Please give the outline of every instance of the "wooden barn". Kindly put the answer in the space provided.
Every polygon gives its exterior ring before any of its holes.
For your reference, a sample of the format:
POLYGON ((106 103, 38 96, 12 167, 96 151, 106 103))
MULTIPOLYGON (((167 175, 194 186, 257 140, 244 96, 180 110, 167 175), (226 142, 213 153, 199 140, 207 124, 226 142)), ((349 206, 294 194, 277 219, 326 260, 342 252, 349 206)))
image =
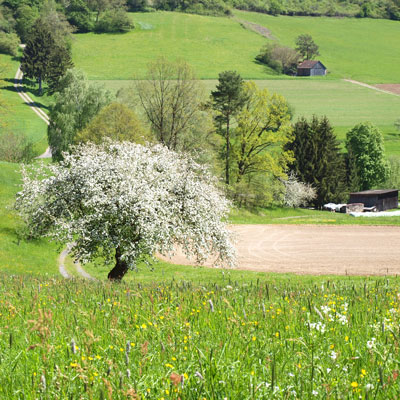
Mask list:
POLYGON ((377 211, 384 211, 390 209, 398 208, 398 190, 368 190, 365 191, 350 193, 350 199, 349 203, 363 203, 365 208, 370 208, 375 207, 377 211))
POLYGON ((307 60, 304 61, 298 65, 297 70, 297 76, 322 76, 326 75, 327 71, 326 67, 319 61, 307 60))

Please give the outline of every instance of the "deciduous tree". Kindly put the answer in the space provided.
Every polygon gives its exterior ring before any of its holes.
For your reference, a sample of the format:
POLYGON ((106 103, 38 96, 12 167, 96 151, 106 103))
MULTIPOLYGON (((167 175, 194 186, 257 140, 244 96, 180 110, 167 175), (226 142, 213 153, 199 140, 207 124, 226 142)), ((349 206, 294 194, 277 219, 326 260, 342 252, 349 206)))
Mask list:
POLYGON ((159 141, 170 149, 175 150, 184 150, 187 137, 196 126, 201 118, 202 114, 200 107, 204 95, 203 88, 197 80, 191 67, 186 63, 181 61, 175 62, 169 62, 164 58, 161 58, 149 64, 147 74, 145 80, 136 80, 135 87, 141 105, 154 133, 159 141))
POLYGON ((319 50, 319 48, 309 34, 302 34, 297 37, 296 42, 296 49, 302 56, 304 60, 311 60, 316 56, 320 55, 319 50))
POLYGON ((75 258, 84 262, 102 256, 107 263, 115 263, 107 277, 111 280, 119 280, 142 259, 157 254, 170 255, 178 245, 187 254, 201 261, 211 254, 216 256, 218 262, 234 263, 234 253, 229 234, 222 220, 228 213, 228 201, 213 187, 214 180, 205 168, 161 145, 150 147, 125 142, 99 145, 87 144, 75 148, 73 153, 64 155, 64 161, 34 170, 33 175, 24 170, 24 188, 17 196, 16 207, 27 224, 30 237, 48 236, 62 243, 73 243, 72 252, 75 258))
POLYGON ((153 138, 148 129, 144 127, 134 112, 123 104, 114 102, 104 107, 88 124, 85 128, 76 135, 75 142, 90 142, 98 144, 102 142, 106 139, 110 139, 116 141, 126 141, 143 144, 152 140, 153 138))
POLYGON ((237 115, 237 125, 232 143, 232 153, 235 166, 236 183, 240 182, 246 175, 261 173, 270 173, 276 177, 284 177, 288 162, 293 160, 290 153, 284 150, 284 146, 292 140, 292 127, 290 123, 290 117, 288 104, 282 96, 275 94, 270 94, 267 89, 259 90, 253 82, 246 82, 243 86, 243 95, 246 100, 242 109, 237 115))
POLYGON ((389 171, 384 152, 384 142, 382 133, 373 124, 366 122, 357 125, 346 134, 346 147, 348 152, 349 164, 354 168, 358 178, 359 190, 368 190, 375 186, 383 183, 387 179, 389 171))
POLYGON ((62 153, 69 150, 70 145, 74 143, 76 134, 80 131, 84 129, 103 107, 110 103, 112 98, 111 94, 103 88, 97 85, 89 83, 82 72, 74 70, 68 70, 64 77, 59 82, 60 91, 55 96, 55 103, 50 112, 50 124, 48 128, 48 142, 52 152, 53 160, 58 161, 62 159, 62 153))

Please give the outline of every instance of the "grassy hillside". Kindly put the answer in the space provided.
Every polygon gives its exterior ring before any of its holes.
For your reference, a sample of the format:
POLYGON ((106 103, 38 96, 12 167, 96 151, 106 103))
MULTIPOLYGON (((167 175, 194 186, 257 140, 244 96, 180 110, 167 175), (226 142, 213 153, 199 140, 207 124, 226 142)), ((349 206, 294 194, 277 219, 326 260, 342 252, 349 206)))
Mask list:
POLYGON ((73 59, 76 66, 85 70, 90 79, 130 79, 144 76, 148 62, 162 55, 172 60, 178 58, 183 59, 192 65, 200 78, 216 78, 219 72, 229 69, 234 69, 246 77, 262 78, 266 76, 265 67, 255 63, 254 59, 264 42, 263 38, 255 33, 246 30, 233 20, 226 18, 210 17, 172 12, 155 12, 130 14, 137 28, 127 34, 99 35, 91 33, 75 35, 75 40, 73 44, 73 59))
POLYGON ((20 166, 16 164, 0 162, 0 270, 13 274, 31 273, 36 275, 51 274, 58 274, 57 262, 58 254, 56 246, 43 239, 39 240, 27 241, 21 240, 17 233, 22 229, 22 224, 13 211, 13 206, 15 195, 19 189, 21 184, 20 166))
MULTIPOLYGON (((269 69, 256 63, 254 59, 267 39, 251 31, 245 29, 235 20, 222 17, 209 17, 171 12, 130 13, 137 27, 131 33, 110 35, 82 34, 76 35, 73 47, 73 58, 76 66, 85 70, 91 79, 130 79, 144 76, 147 63, 158 56, 163 55, 171 59, 182 58, 189 62, 195 69, 199 78, 204 79, 216 78, 220 71, 235 69, 244 77, 251 79, 263 79, 273 75, 269 69)), ((235 15, 240 18, 266 26, 284 44, 293 46, 295 38, 302 33, 310 33, 320 46, 322 61, 327 65, 332 77, 339 78, 345 77, 373 83, 400 82, 400 32, 398 22, 385 20, 296 17, 274 17, 263 14, 236 11, 235 15)))
POLYGON ((398 21, 345 18, 333 18, 293 17, 283 16, 275 17, 264 14, 235 11, 235 15, 241 19, 256 23, 268 28, 275 37, 283 44, 294 47, 296 37, 300 34, 306 33, 311 35, 316 43, 320 46, 320 59, 327 67, 332 77, 349 78, 371 83, 400 83, 400 27, 398 21))
POLYGON ((25 104, 21 98, 13 88, 13 80, 19 64, 19 61, 7 55, 0 54, 0 68, 2 81, 0 88, 0 101, 3 106, 0 110, 1 129, 24 134, 35 144, 35 149, 38 154, 42 153, 47 148, 47 125, 25 104))

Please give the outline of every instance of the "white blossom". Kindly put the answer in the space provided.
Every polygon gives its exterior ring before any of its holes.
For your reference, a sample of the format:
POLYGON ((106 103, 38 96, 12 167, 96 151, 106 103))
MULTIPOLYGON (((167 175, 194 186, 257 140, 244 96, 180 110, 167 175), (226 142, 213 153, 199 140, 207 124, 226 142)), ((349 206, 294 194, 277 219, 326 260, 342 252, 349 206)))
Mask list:
POLYGON ((172 255, 178 245, 187 256, 195 257, 198 262, 204 261, 210 254, 215 255, 216 263, 234 265, 235 254, 226 225, 223 221, 229 210, 229 203, 215 187, 216 182, 205 167, 160 145, 149 147, 126 142, 122 143, 107 142, 101 145, 88 144, 76 146, 71 154, 64 153, 64 160, 60 163, 31 169, 23 168, 23 190, 17 194, 16 208, 27 223, 30 236, 47 236, 62 243, 73 243, 71 250, 76 259, 85 262, 102 255, 108 263, 113 262, 117 247, 121 252, 120 258, 132 269, 142 257, 156 254, 172 255))

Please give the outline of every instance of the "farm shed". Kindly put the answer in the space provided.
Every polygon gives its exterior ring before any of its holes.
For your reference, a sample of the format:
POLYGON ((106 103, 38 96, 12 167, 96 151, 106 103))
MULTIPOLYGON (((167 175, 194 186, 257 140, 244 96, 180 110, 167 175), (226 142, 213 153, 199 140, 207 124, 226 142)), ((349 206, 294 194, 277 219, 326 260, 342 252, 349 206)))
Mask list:
POLYGON ((349 203, 363 203, 365 207, 376 207, 377 211, 384 211, 389 209, 393 209, 398 207, 398 190, 368 190, 360 192, 350 193, 350 199, 349 203))
POLYGON ((306 60, 304 61, 298 65, 297 70, 297 76, 322 76, 326 75, 327 69, 320 61, 306 60))

